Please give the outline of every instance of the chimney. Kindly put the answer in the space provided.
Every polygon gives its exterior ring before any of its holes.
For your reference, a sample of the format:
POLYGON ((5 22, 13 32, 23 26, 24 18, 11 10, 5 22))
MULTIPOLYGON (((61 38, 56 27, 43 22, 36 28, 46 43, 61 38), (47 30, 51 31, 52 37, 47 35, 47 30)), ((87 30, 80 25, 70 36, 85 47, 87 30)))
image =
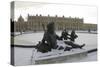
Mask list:
POLYGON ((38 16, 38 14, 35 15, 38 16))
POLYGON ((63 17, 64 19, 64 14, 63 17))
POLYGON ((49 17, 50 17, 49 13, 48 16, 49 17))
POLYGON ((56 16, 57 18, 57 15, 56 16))
POLYGON ((40 16, 42 16, 41 13, 40 16))

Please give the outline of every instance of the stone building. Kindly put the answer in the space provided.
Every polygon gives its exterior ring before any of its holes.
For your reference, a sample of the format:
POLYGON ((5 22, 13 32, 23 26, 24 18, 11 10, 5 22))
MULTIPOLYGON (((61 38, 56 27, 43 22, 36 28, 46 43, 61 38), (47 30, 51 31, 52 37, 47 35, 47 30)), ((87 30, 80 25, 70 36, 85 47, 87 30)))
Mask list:
POLYGON ((15 21, 14 25, 15 29, 14 27, 15 31, 42 31, 43 29, 43 25, 46 31, 46 27, 48 23, 53 21, 55 24, 55 29, 57 30, 61 30, 65 29, 70 30, 74 29, 75 30, 85 30, 89 29, 96 30, 97 28, 97 24, 84 24, 84 21, 83 20, 85 19, 81 18, 75 18, 77 17, 73 18, 71 17, 67 17, 61 16, 63 17, 59 17, 56 15, 55 17, 51 16, 47 15, 49 16, 43 16, 40 14, 39 16, 38 14, 35 16, 28 15, 27 20, 28 21, 24 21, 24 20, 21 15, 20 17, 19 17, 17 21, 15 21))
POLYGON ((96 31, 97 29, 97 24, 93 24, 85 23, 87 24, 83 24, 83 30, 91 30, 96 31))

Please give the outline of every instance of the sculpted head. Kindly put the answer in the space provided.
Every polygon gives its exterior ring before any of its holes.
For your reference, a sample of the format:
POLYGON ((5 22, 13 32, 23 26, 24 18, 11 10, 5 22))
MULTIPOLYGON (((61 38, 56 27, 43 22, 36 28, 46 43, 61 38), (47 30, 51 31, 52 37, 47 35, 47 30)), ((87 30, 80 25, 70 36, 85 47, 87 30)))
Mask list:
POLYGON ((50 33, 54 33, 55 29, 55 25, 54 22, 49 22, 51 23, 48 23, 47 27, 47 31, 50 33))

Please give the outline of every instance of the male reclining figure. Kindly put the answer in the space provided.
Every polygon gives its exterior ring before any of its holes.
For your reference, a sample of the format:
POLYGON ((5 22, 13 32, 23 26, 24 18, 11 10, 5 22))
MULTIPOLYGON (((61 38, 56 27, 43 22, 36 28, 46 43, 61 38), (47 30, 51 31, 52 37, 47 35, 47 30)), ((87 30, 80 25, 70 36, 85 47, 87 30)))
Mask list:
POLYGON ((60 40, 64 40, 63 39, 65 40, 70 39, 70 41, 64 41, 64 43, 72 47, 73 48, 78 48, 83 49, 81 48, 85 46, 85 44, 81 45, 74 43, 76 38, 78 37, 75 32, 76 31, 72 30, 71 34, 68 34, 68 30, 67 32, 66 29, 62 32, 61 38, 60 36, 60 40), (68 37, 69 36, 71 37, 68 37))

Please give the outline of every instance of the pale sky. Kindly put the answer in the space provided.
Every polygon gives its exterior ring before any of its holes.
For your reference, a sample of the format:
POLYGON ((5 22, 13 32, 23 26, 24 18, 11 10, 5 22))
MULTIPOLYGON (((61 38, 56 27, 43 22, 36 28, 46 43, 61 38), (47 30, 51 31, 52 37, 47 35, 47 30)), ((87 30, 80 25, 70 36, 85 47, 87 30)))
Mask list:
POLYGON ((16 1, 15 4, 15 10, 14 14, 15 12, 14 17, 16 21, 21 14, 22 16, 25 20, 27 19, 27 15, 29 14, 32 15, 36 15, 36 14, 40 15, 41 14, 43 16, 48 16, 48 13, 51 17, 52 16, 58 15, 58 17, 62 17, 64 14, 65 17, 69 17, 70 16, 74 18, 75 17, 84 18, 84 23, 90 23, 97 24, 97 7, 90 6, 76 5, 62 4, 55 4, 51 3, 53 4, 49 3, 38 3, 34 2, 36 3, 32 2, 21 2, 23 1, 19 2, 21 1, 16 1))

